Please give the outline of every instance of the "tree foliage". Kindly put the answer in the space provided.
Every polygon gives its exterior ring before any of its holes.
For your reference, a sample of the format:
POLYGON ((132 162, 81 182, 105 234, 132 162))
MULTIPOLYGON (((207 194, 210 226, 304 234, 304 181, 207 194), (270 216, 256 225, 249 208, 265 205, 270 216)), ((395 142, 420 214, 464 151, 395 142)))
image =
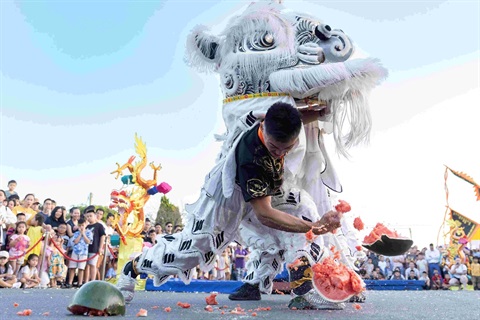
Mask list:
POLYGON ((177 225, 183 225, 182 217, 180 211, 178 207, 171 203, 167 196, 163 195, 161 199, 160 205, 155 222, 155 223, 159 223, 164 227, 167 222, 171 222, 174 226, 177 225))
MULTIPOLYGON (((113 210, 108 207, 109 206, 94 205, 96 210, 98 209, 102 209, 104 212, 103 218, 101 219, 105 222, 106 221, 106 217, 108 213, 116 214, 116 211, 113 210)), ((81 205, 77 206, 80 210, 81 214, 82 212, 82 215, 85 209, 88 205, 81 205)), ((67 213, 67 219, 70 219, 70 215, 71 214, 67 213)))

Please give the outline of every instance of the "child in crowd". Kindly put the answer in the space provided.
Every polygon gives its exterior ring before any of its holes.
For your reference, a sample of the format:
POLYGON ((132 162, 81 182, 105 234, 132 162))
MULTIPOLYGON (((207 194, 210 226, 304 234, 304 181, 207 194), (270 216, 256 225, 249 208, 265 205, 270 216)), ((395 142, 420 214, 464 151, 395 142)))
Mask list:
POLYGON ((479 258, 475 256, 474 255, 473 260, 470 266, 471 270, 471 279, 473 287, 473 290, 480 290, 480 267, 479 258))
POLYGON ((379 277, 379 272, 377 270, 373 270, 370 276, 370 280, 380 280, 379 277))
POLYGON ((39 273, 37 267, 39 260, 38 255, 34 254, 29 254, 26 265, 20 269, 20 281, 25 289, 31 288, 39 286, 40 280, 39 273))
POLYGON ((373 265, 373 260, 370 258, 368 258, 364 266, 363 265, 363 269, 365 269, 368 276, 372 276, 371 275, 375 267, 374 263, 373 265))
POLYGON ((8 189, 8 190, 5 191, 5 193, 7 200, 10 196, 14 195, 17 195, 18 197, 18 193, 15 190, 17 186, 17 182, 14 180, 10 180, 7 185, 8 189))
POLYGON ((56 233, 57 237, 61 238, 62 240, 62 248, 64 252, 67 252, 68 250, 68 246, 70 237, 67 234, 67 224, 65 223, 60 223, 57 228, 56 233))
POLYGON ((445 273, 444 278, 442 284, 442 289, 445 290, 449 290, 450 286, 450 282, 451 278, 449 273, 447 273, 449 272, 445 273))
POLYGON ((108 280, 116 278, 117 260, 117 258, 114 258, 109 261, 106 274, 105 277, 106 280, 108 280))
POLYGON ((405 277, 401 274, 400 269, 396 268, 393 272, 392 277, 391 275, 390 280, 405 280, 405 277))
POLYGON ((417 278, 415 271, 414 270, 410 270, 408 275, 407 280, 418 280, 418 276, 417 278))
POLYGON ((433 271, 433 275, 431 279, 431 289, 434 290, 438 290, 442 289, 442 285, 443 281, 442 278, 437 269, 434 269, 433 271))
POLYGON ((359 272, 361 278, 365 280, 369 280, 370 278, 370 276, 368 275, 366 270, 364 269, 360 269, 359 272))
POLYGON ((423 271, 419 279, 420 280, 425 281, 425 283, 423 287, 424 290, 429 290, 430 288, 430 280, 428 276, 426 271, 423 271))
POLYGON ((228 251, 224 250, 221 255, 217 255, 216 266, 217 276, 217 280, 228 280, 226 277, 226 271, 230 269, 230 264, 229 266, 227 252, 228 251))
POLYGON ((10 247, 10 240, 12 235, 15 234, 16 224, 16 222, 21 222, 20 221, 26 222, 26 218, 24 213, 19 213, 14 217, 16 217, 16 221, 14 224, 11 224, 9 225, 5 234, 5 244, 4 249, 8 251, 9 251, 10 247))
MULTIPOLYGON (((10 210, 11 212, 12 210, 16 205, 16 203, 15 199, 10 199, 7 201, 7 205, 6 205, 10 210)), ((13 215, 13 212, 12 213, 13 215)))
POLYGON ((63 281, 66 272, 66 268, 64 263, 64 259, 62 254, 63 250, 62 246, 63 244, 63 238, 55 236, 50 240, 50 251, 51 251, 48 264, 48 271, 50 282, 50 288, 57 288, 57 281, 63 281))
POLYGON ((386 278, 390 278, 392 276, 394 267, 393 268, 393 264, 390 258, 388 256, 385 260, 386 264, 384 271, 384 274, 386 278))
POLYGON ((0 288, 20 288, 21 284, 22 283, 18 282, 16 277, 13 273, 13 269, 9 261, 8 262, 9 257, 9 253, 6 251, 0 251, 0 288))
POLYGON ((20 267, 24 262, 24 256, 26 253, 26 251, 30 244, 30 240, 26 233, 27 229, 27 225, 25 221, 20 221, 16 223, 15 233, 10 237, 9 245, 9 249, 10 261, 15 274, 17 274, 20 267))
POLYGON ((86 260, 88 256, 88 246, 93 240, 93 235, 92 230, 86 229, 87 221, 83 218, 78 219, 78 230, 74 232, 74 233, 70 240, 70 247, 72 247, 72 251, 71 260, 69 261, 68 270, 69 275, 68 278, 68 283, 66 284, 66 288, 70 288, 72 285, 76 270, 78 269, 78 273, 77 277, 78 279, 77 284, 78 288, 82 286, 84 278, 84 272, 86 264, 86 260))
POLYGON ((41 245, 38 241, 42 238, 44 230, 42 226, 44 222, 45 219, 43 215, 39 213, 37 213, 34 218, 32 222, 32 225, 28 228, 27 235, 28 236, 30 240, 30 244, 28 249, 30 253, 34 253, 40 256, 41 250, 41 245))

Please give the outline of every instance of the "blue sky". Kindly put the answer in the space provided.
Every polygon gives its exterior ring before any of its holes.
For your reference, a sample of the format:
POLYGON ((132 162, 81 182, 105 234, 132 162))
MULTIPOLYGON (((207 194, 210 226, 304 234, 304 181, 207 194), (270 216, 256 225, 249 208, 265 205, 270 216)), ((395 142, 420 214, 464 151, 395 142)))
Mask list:
MULTIPOLYGON (((163 164, 159 177, 174 186, 170 196, 179 205, 191 201, 199 190, 204 177, 213 164, 219 145, 214 142, 213 134, 223 132, 219 87, 215 76, 199 74, 184 64, 185 42, 189 31, 198 24, 204 24, 219 32, 232 14, 241 12, 250 1, 12 1, 1 0, 0 5, 0 186, 5 187, 8 180, 17 179, 20 193, 34 192, 40 198, 53 197, 66 206, 86 201, 89 192, 93 192, 95 203, 107 204, 109 191, 121 185, 108 173, 115 168, 115 162, 125 162, 133 152, 133 136, 136 131, 145 140, 149 149, 149 159, 163 164)), ((383 200, 387 203, 402 199, 390 219, 400 226, 407 222, 396 218, 423 200, 416 193, 422 193, 433 212, 419 226, 436 219, 438 212, 444 210, 443 164, 465 171, 480 180, 479 152, 474 151, 479 102, 480 4, 475 1, 285 1, 283 5, 294 10, 307 12, 346 32, 356 43, 358 53, 380 58, 390 72, 390 78, 373 93, 371 106, 374 124, 371 146, 356 149, 351 160, 337 159, 337 168, 347 193, 341 196, 358 204, 359 211, 374 212, 377 208, 371 204, 383 200), (384 185, 390 185, 392 189, 383 191, 384 185)), ((473 203, 466 211, 476 210, 476 219, 480 222, 479 204, 473 203)))

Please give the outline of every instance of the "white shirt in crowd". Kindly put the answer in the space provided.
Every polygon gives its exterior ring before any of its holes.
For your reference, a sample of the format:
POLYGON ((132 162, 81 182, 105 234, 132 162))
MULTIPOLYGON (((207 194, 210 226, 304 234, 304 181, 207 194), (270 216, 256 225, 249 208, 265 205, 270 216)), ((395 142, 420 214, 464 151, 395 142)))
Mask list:
POLYGON ((441 255, 439 250, 437 249, 432 249, 434 250, 427 249, 425 253, 425 259, 426 259, 428 263, 440 263, 440 261, 441 255))

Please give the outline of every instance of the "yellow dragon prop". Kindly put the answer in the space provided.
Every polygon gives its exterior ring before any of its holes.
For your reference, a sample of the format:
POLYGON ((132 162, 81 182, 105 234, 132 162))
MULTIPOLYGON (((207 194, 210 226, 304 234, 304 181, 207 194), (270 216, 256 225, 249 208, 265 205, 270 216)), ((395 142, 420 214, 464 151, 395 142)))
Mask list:
POLYGON ((163 182, 157 186, 157 172, 161 169, 161 165, 156 166, 152 161, 149 165, 153 170, 153 179, 147 180, 142 178, 141 173, 147 164, 147 150, 145 142, 135 134, 135 151, 141 159, 135 163, 133 163, 136 157, 132 155, 127 162, 122 165, 116 163, 117 169, 111 172, 111 174, 116 174, 115 180, 124 175, 123 172, 126 168, 132 174, 121 180, 126 184, 134 184, 133 188, 121 190, 113 190, 111 193, 111 203, 109 207, 113 209, 117 209, 118 213, 115 215, 114 226, 122 241, 126 246, 126 237, 140 237, 144 226, 144 221, 145 217, 143 208, 150 197, 150 196, 160 192, 165 194, 172 189, 167 183, 163 182))
POLYGON ((456 257, 458 256, 464 264, 467 260, 465 254, 463 250, 468 240, 464 231, 464 229, 459 221, 457 221, 450 219, 445 222, 449 225, 450 231, 444 236, 449 236, 450 241, 449 245, 446 250, 446 256, 449 262, 449 266, 454 263, 456 257))

